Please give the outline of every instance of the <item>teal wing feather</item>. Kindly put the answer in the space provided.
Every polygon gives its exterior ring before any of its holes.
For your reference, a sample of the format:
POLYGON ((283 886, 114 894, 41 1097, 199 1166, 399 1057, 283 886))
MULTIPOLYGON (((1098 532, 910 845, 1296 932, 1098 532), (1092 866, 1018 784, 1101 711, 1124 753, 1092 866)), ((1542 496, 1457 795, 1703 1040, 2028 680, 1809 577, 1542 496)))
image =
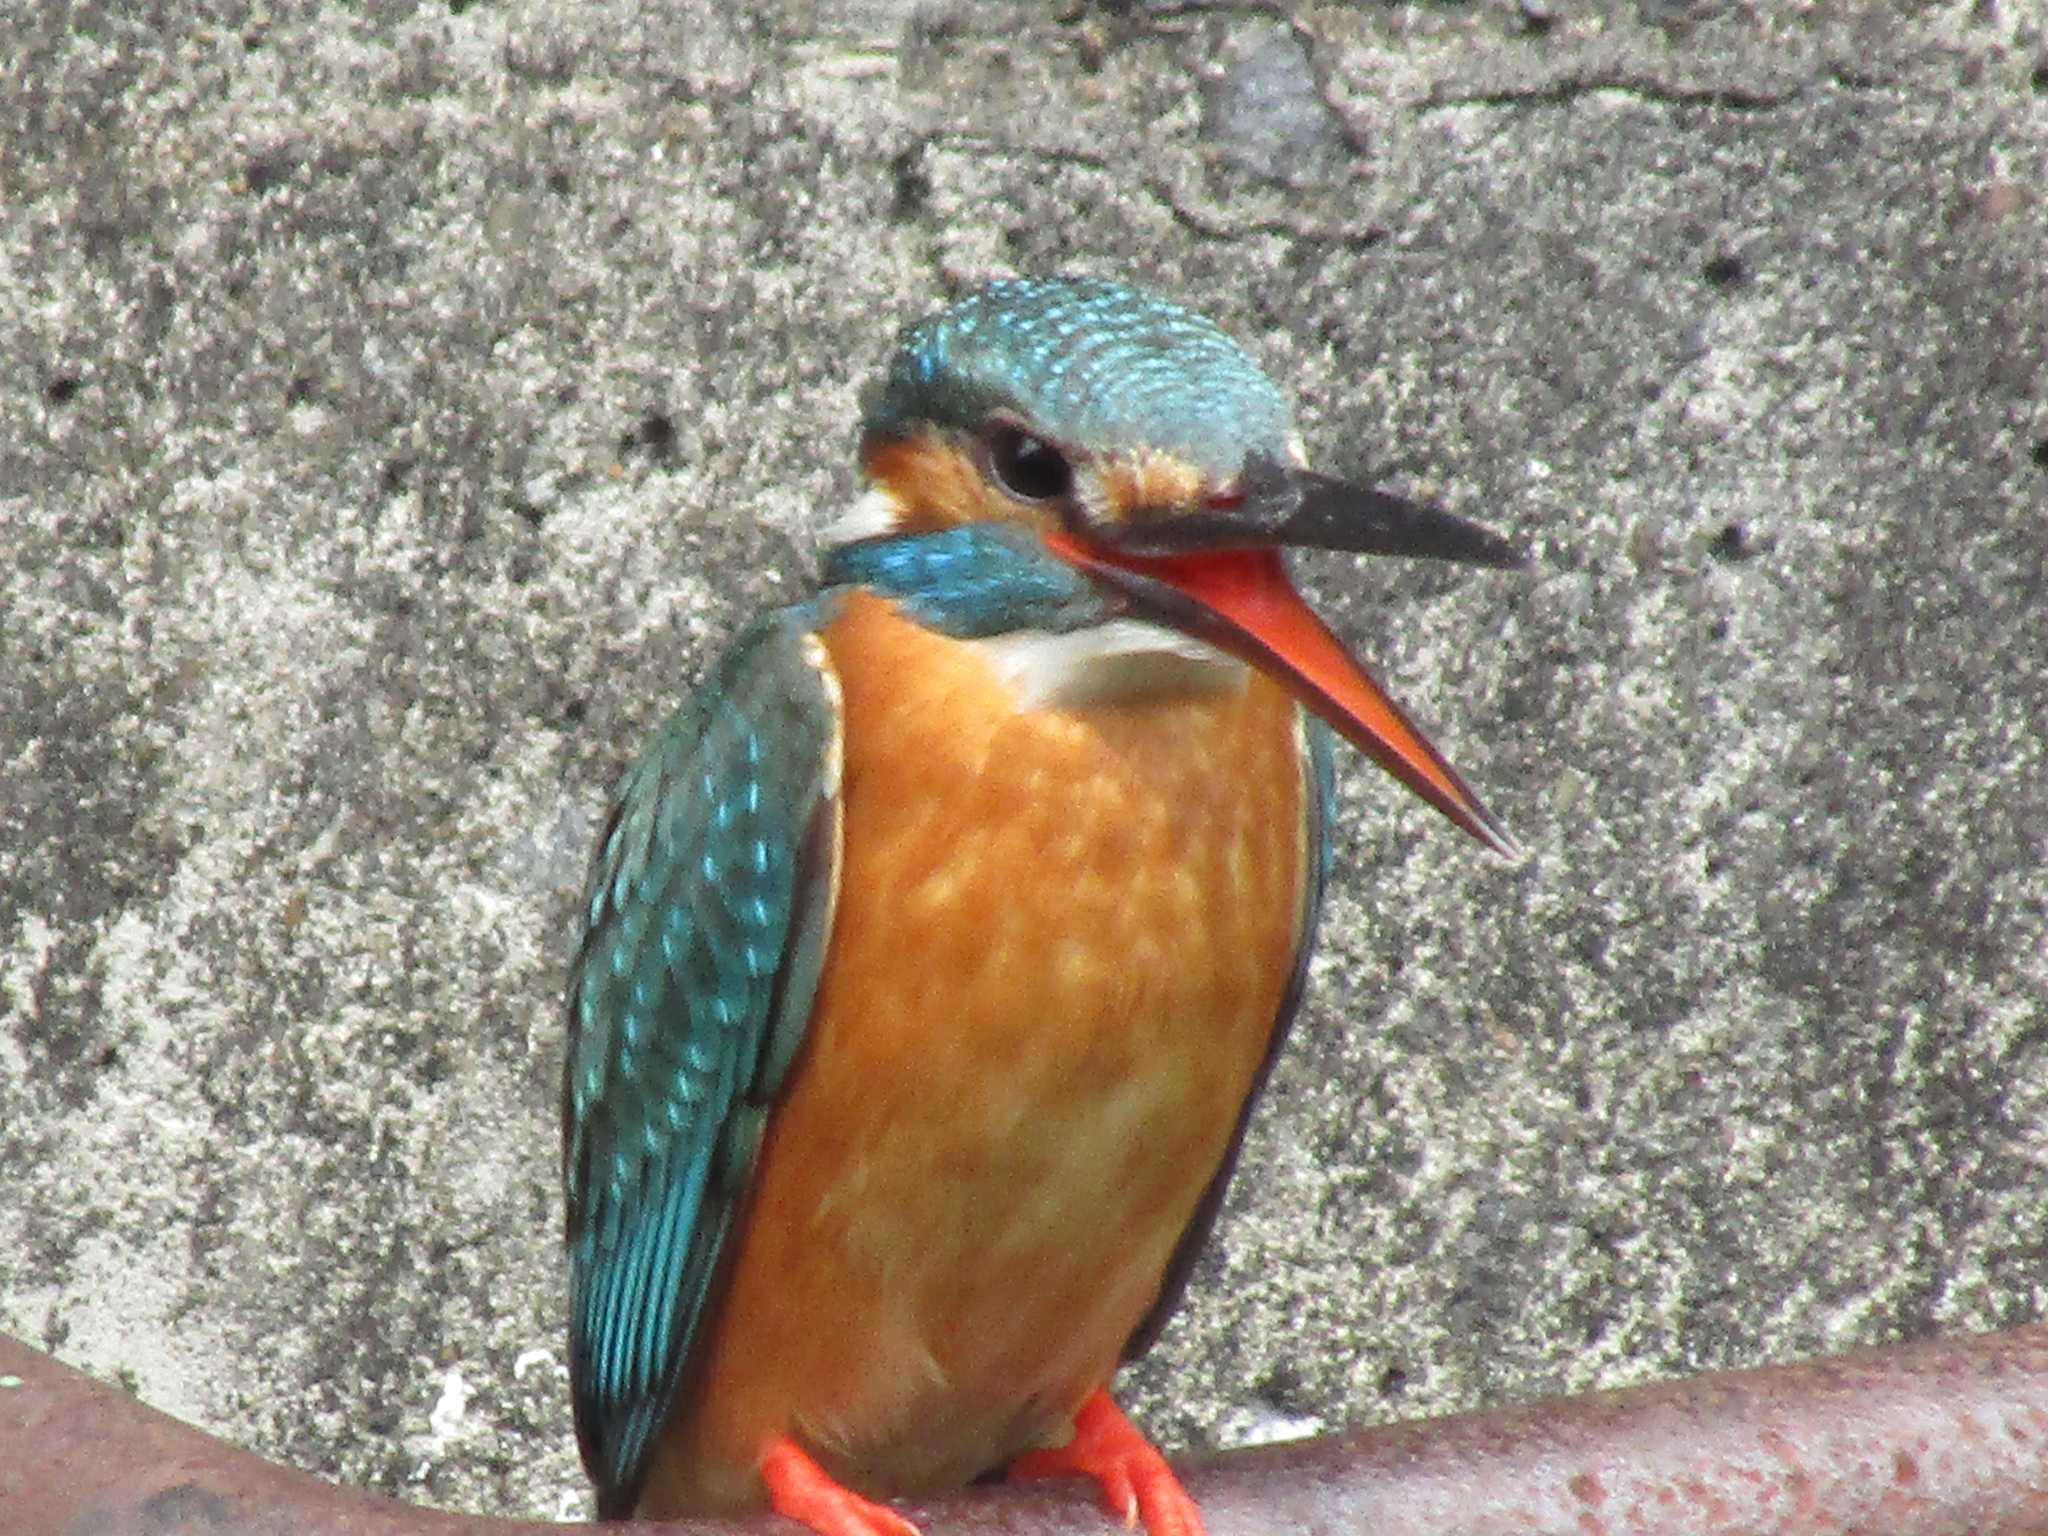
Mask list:
POLYGON ((1158 1296, 1125 1345, 1123 1358, 1136 1359, 1149 1350, 1175 1311, 1220 1210, 1256 1104, 1303 998, 1332 860, 1331 845, 1334 802, 1334 744, 1331 732, 1319 719, 1305 720, 1303 751, 1306 882, 1293 971, 1275 1021, 1266 1052, 1242 1108, 1227 1149, 1168 1264, 1158 1296))
POLYGON ((626 774, 594 862, 585 912, 586 932, 571 975, 563 1111, 570 1287, 570 1373, 578 1437, 604 1519, 631 1514, 695 1342, 772 1103, 805 1035, 831 922, 838 876, 841 727, 837 681, 807 606, 765 617, 741 636, 714 674, 652 739, 626 774))

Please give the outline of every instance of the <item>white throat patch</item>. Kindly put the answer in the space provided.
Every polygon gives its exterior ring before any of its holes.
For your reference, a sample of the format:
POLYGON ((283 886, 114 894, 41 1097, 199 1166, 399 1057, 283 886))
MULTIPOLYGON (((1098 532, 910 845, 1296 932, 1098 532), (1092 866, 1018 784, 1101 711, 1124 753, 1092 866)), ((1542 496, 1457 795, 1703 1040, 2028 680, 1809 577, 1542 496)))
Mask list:
POLYGON ((978 650, 1011 692, 1020 710, 1081 707, 1137 698, 1224 691, 1243 687, 1249 673, 1245 664, 1201 640, 1144 620, 1119 619, 1075 632, 1022 631, 966 642, 978 650))

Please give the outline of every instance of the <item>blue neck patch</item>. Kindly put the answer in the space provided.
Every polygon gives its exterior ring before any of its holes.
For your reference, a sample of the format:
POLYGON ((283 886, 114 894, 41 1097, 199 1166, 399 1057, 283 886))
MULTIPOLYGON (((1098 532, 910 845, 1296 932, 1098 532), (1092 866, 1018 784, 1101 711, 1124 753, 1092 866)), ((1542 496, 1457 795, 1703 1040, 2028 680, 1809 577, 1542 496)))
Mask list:
POLYGON ((956 639, 977 639, 1024 630, 1064 633, 1089 627, 1115 616, 1110 603, 1092 582, 1046 550, 1035 534, 1026 529, 993 524, 976 524, 930 533, 871 539, 838 546, 827 552, 823 576, 827 586, 860 585, 895 600, 911 620, 956 639))

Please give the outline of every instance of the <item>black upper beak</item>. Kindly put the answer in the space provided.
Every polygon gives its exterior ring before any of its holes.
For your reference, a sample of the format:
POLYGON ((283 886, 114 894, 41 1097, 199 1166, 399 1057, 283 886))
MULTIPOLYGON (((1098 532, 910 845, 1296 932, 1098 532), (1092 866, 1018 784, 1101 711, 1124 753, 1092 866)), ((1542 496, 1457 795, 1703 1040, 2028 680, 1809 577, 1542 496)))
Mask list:
POLYGON ((1248 461, 1240 479, 1240 496, 1227 506, 1125 523, 1113 534, 1116 548, 1134 555, 1168 556, 1206 550, 1253 547, 1304 547, 1444 560, 1503 568, 1526 567, 1527 555, 1506 539, 1482 525, 1438 508, 1258 456, 1248 461))

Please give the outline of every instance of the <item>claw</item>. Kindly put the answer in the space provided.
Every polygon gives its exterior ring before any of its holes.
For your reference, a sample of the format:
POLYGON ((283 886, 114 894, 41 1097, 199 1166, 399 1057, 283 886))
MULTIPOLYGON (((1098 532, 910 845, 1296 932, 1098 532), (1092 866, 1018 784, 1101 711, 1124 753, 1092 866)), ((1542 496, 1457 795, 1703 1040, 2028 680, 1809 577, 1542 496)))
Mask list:
POLYGON ((1207 1536, 1199 1510, 1163 1457, 1100 1388, 1084 1401, 1076 1415, 1073 1438, 1063 1447, 1024 1453, 1011 1462, 1007 1476, 1012 1480, 1071 1475, 1086 1476, 1098 1483, 1106 1509, 1131 1529, 1142 1523, 1149 1536, 1207 1536))
POLYGON ((921 1536, 916 1526, 898 1513, 841 1485, 791 1439, 779 1436, 763 1450, 758 1464, 773 1510, 805 1525, 820 1536, 921 1536))

